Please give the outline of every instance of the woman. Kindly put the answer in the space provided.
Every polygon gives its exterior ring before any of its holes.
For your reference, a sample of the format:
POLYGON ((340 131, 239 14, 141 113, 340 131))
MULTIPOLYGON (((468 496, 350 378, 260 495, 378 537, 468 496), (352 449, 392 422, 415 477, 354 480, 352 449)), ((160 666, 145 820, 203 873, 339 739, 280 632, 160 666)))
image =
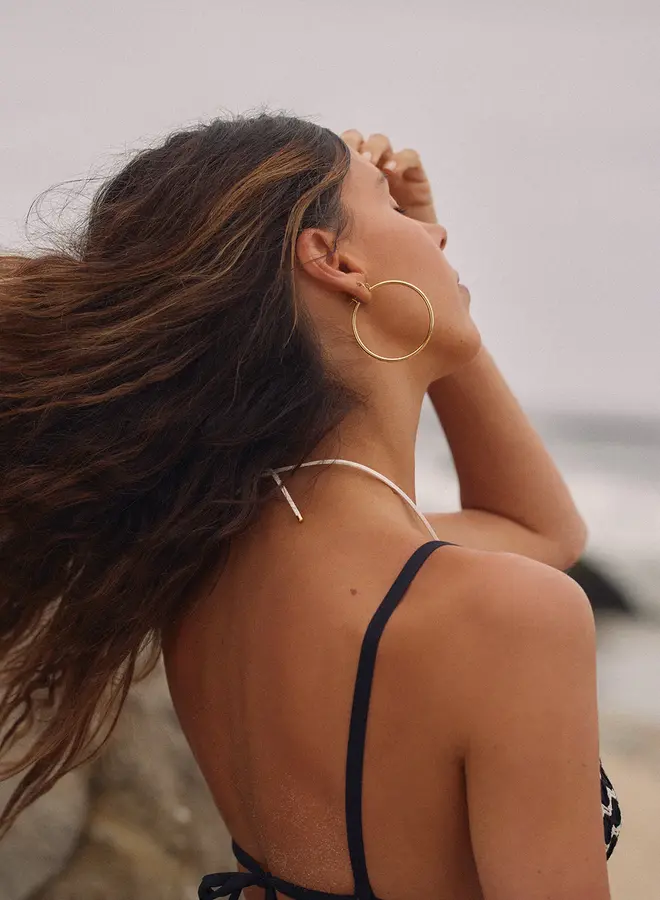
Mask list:
POLYGON ((1 612, 5 691, 0 709, 4 753, 21 748, 4 773, 26 773, 2 818, 4 826, 66 771, 90 755, 109 732, 140 663, 163 648, 170 691, 184 732, 234 842, 239 869, 205 876, 199 897, 283 895, 321 900, 329 895, 389 898, 605 900, 609 896, 606 866, 619 827, 616 800, 599 763, 593 615, 583 591, 562 572, 581 555, 585 526, 557 469, 484 348, 470 313, 469 296, 444 254, 448 232, 436 221, 429 183, 415 151, 394 152, 385 135, 337 134, 294 117, 261 113, 177 132, 158 148, 141 152, 95 196, 85 230, 70 250, 31 258, 5 257, 0 285, 1 612), (422 401, 427 391, 451 445, 461 489, 460 512, 423 516, 414 503, 414 445, 422 401))

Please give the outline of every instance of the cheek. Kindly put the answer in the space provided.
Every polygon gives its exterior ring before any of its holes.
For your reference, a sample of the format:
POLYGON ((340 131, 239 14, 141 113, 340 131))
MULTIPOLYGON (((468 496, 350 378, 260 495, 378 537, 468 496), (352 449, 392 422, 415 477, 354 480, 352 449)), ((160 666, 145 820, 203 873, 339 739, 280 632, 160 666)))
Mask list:
POLYGON ((438 244, 432 236, 418 223, 409 220, 393 230, 392 243, 398 258, 407 257, 411 267, 423 272, 432 272, 435 278, 442 277, 447 272, 451 272, 451 268, 447 262, 438 244))
POLYGON ((371 215, 362 219, 364 245, 370 268, 379 274, 379 279, 401 279, 416 283, 416 279, 428 284, 430 278, 431 283, 456 281, 453 270, 446 260, 435 237, 421 224, 390 208, 373 211, 371 215))
POLYGON ((380 240, 387 244, 388 248, 393 248, 399 256, 406 253, 416 257, 420 254, 428 253, 428 236, 418 223, 395 211, 391 211, 383 217, 380 230, 380 240))

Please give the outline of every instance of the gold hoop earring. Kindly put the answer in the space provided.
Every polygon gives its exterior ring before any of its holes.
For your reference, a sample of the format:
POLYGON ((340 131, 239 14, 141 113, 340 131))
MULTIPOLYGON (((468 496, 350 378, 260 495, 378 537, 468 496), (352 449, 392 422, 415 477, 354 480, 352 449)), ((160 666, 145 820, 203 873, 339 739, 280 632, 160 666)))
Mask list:
POLYGON ((374 358, 383 361, 403 361, 421 352, 427 345, 431 337, 434 326, 434 314, 432 306, 428 297, 421 289, 406 281, 398 280, 387 280, 378 283, 372 286, 365 282, 357 282, 370 291, 387 284, 399 284, 409 287, 421 296, 425 303, 429 314, 429 325, 427 334, 422 344, 410 353, 399 357, 386 357, 378 354, 369 349, 364 343, 360 337, 357 328, 357 314, 362 301, 352 298, 355 305, 352 314, 352 327, 355 338, 360 347, 368 354, 374 358))

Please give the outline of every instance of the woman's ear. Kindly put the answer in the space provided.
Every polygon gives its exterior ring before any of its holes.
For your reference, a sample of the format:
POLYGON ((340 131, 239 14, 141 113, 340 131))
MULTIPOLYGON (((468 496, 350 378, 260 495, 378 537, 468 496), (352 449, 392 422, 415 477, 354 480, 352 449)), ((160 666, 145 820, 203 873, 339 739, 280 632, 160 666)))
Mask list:
POLYGON ((353 251, 333 249, 335 241, 333 234, 322 229, 309 228, 303 231, 299 236, 296 243, 296 256, 305 274, 326 289, 343 293, 367 303, 371 294, 364 284, 367 280, 363 263, 353 251))

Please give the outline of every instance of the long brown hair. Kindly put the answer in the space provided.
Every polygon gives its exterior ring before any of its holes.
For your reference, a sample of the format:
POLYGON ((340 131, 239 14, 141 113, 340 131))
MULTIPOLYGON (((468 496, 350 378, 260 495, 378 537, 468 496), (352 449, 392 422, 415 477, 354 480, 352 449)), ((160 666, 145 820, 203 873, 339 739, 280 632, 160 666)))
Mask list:
POLYGON ((339 237, 352 224, 339 196, 351 159, 346 143, 329 130, 291 115, 263 113, 225 118, 174 133, 160 146, 140 152, 96 193, 83 226, 64 250, 0 257, 0 752, 5 760, 0 776, 25 773, 0 818, 0 835, 10 827, 17 815, 65 773, 93 755, 108 737, 131 683, 157 659, 162 632, 184 608, 197 587, 225 559, 230 539, 248 526, 275 486, 261 474, 275 466, 300 463, 361 399, 332 372, 294 291, 295 238, 306 227, 326 227, 339 237))

